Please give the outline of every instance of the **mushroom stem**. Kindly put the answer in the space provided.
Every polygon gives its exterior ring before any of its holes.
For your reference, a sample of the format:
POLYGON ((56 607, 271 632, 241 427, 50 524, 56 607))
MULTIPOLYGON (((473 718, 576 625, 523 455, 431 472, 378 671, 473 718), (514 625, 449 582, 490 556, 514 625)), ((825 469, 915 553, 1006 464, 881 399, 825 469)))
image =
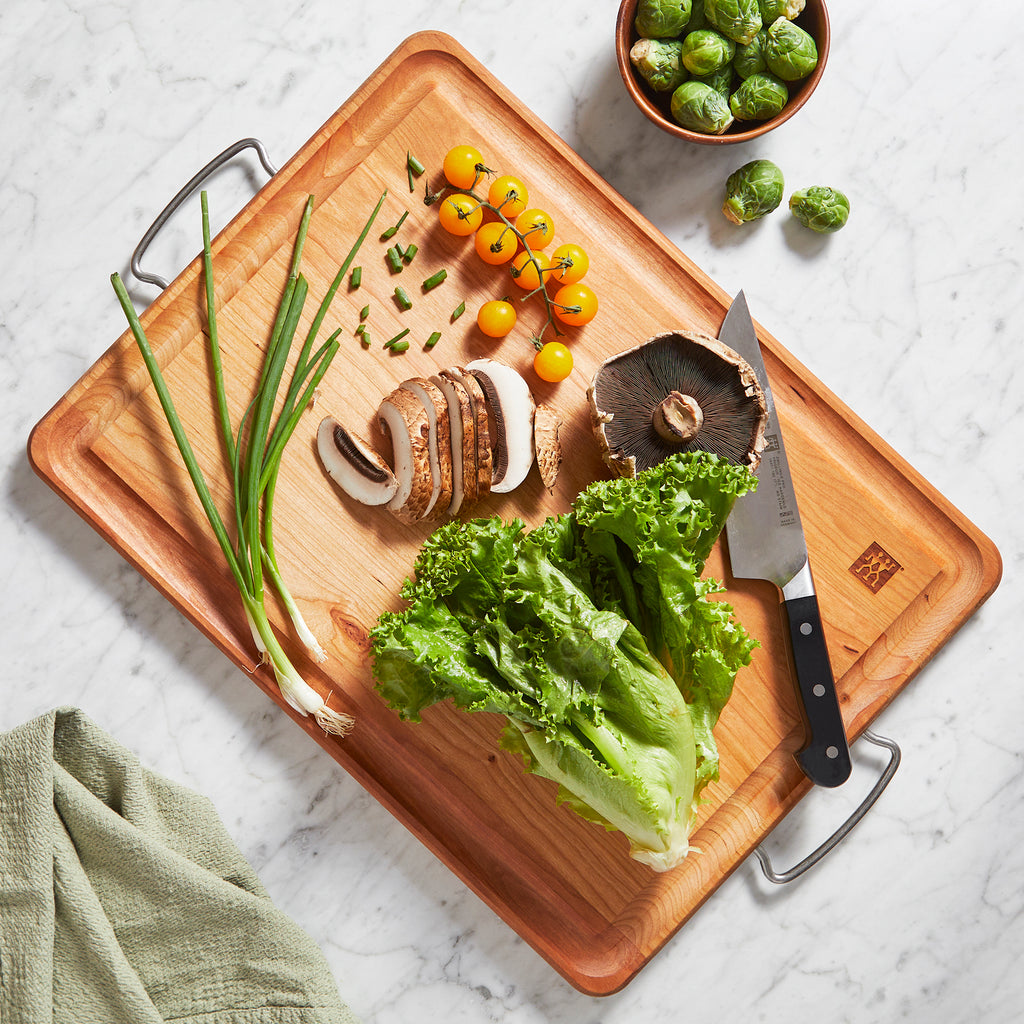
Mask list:
POLYGON ((666 441, 681 444, 685 443, 695 438, 703 425, 704 417, 701 407, 694 397, 673 390, 654 410, 652 416, 652 423, 658 435, 666 441))

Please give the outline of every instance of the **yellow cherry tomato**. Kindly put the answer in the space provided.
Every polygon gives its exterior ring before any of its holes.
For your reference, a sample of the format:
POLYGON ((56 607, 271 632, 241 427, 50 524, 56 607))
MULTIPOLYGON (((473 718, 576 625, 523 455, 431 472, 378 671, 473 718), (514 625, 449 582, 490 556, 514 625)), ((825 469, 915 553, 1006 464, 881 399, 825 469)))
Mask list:
POLYGON ((441 201, 438 215, 441 226, 451 234, 461 236, 466 236, 473 233, 482 224, 483 212, 479 203, 471 197, 460 193, 456 193, 444 197, 441 201))
POLYGON ((552 240, 554 233, 554 222, 550 214, 541 209, 535 208, 525 211, 516 218, 516 227, 523 235, 528 246, 535 251, 546 247, 552 240))
POLYGON ((552 273, 552 278, 562 284, 569 284, 578 282, 584 277, 589 267, 589 258, 583 248, 575 243, 564 243, 554 250, 551 257, 552 273))
POLYGON ((526 209, 529 201, 528 191, 524 183, 517 177, 510 175, 501 175, 491 183, 488 193, 488 202, 500 211, 508 220, 513 220, 526 209))
POLYGON ((518 247, 518 239, 514 231, 501 221, 493 221, 482 225, 478 230, 474 238, 474 245, 477 253, 484 262, 491 265, 500 265, 506 263, 514 257, 518 247))
POLYGON ((598 310, 598 301, 596 295, 587 285, 580 283, 563 285, 556 293, 553 299, 554 315, 565 324, 576 326, 587 324, 592 321, 598 310))
POLYGON ((559 382, 567 378, 573 369, 573 357, 567 346, 560 342, 547 342, 535 354, 533 365, 538 377, 547 382, 559 382))
POLYGON ((491 300, 484 303, 478 312, 477 319, 478 328, 486 335, 492 338, 504 338, 513 328, 517 319, 514 306, 506 300, 491 300))
POLYGON ((443 170, 445 177, 450 184, 457 188, 464 189, 472 189, 481 176, 487 172, 481 153, 474 147, 467 145, 458 145, 448 151, 443 160, 443 170))
POLYGON ((542 286, 542 276, 546 276, 550 266, 550 261, 542 252, 534 251, 531 259, 531 253, 525 249, 519 251, 512 261, 511 273, 515 282, 521 289, 532 291, 542 286))

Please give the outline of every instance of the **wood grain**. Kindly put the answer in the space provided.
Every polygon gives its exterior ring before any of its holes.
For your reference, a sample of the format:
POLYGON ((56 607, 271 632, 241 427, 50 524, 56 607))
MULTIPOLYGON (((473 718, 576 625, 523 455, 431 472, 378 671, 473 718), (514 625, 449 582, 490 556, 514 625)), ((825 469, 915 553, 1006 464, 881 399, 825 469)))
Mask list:
MULTIPOLYGON (((126 331, 37 426, 28 445, 35 470, 283 709, 568 980, 586 993, 605 994, 625 985, 809 789, 791 756, 802 740, 775 588, 729 578, 720 549, 708 561, 740 618, 763 645, 740 677, 718 729, 723 775, 710 789, 692 841, 703 853, 661 876, 628 859, 623 838, 590 825, 555 804, 552 785, 524 773, 497 745, 499 719, 432 707, 419 725, 404 724, 376 697, 368 663, 368 632, 383 609, 399 607, 398 591, 427 532, 349 502, 334 489, 314 457, 314 435, 321 415, 328 412, 371 437, 376 404, 402 379, 488 353, 525 370, 533 357, 528 335, 544 321, 540 304, 524 307, 517 331, 496 348, 474 331, 472 310, 509 289, 508 280, 473 257, 470 245, 437 229, 434 211, 408 192, 404 161, 411 150, 437 179, 442 156, 453 143, 475 142, 493 168, 518 173, 556 220, 556 239, 584 243, 602 308, 593 324, 572 333, 577 370, 562 386, 536 386, 537 396, 563 413, 567 462, 552 494, 535 474, 513 496, 492 496, 472 513, 522 517, 530 526, 565 509, 579 490, 604 472, 588 423, 584 390, 600 361, 663 330, 683 328, 716 334, 729 298, 453 40, 428 32, 408 38, 213 241, 221 335, 236 421, 248 401, 307 193, 317 198, 304 267, 317 303, 382 190, 388 191, 378 231, 410 210, 401 238, 421 249, 400 280, 415 299, 412 311, 399 312, 375 230, 360 253, 364 284, 356 293, 339 292, 329 320, 347 343, 289 448, 278 487, 276 540, 283 571, 330 656, 323 666, 296 659, 313 686, 358 720, 354 733, 339 742, 287 709, 267 671, 258 670, 232 582, 207 531, 131 336, 126 331), (378 344, 407 325, 413 345, 402 357, 384 356, 378 344), (366 302, 376 347, 365 352, 351 333, 366 302), (445 284, 424 296, 418 283, 442 265, 450 272, 445 284), (452 326, 448 314, 464 298, 470 313, 452 326), (444 334, 436 349, 424 351, 421 343, 435 328, 444 334)), ((854 740, 990 593, 1000 578, 1000 559, 991 543, 767 333, 759 329, 793 468, 848 733, 854 740), (851 570, 874 544, 901 566, 876 593, 851 570)), ((224 500, 227 484, 211 401, 197 259, 141 316, 215 495, 224 500)), ((275 612, 274 623, 294 651, 283 616, 275 612)))

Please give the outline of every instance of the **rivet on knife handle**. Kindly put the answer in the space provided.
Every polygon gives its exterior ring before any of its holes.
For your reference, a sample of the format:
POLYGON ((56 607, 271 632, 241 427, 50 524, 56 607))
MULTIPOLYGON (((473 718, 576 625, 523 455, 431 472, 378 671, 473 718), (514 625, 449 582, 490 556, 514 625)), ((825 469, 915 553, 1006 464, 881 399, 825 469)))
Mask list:
POLYGON ((817 784, 829 787, 840 786, 851 774, 851 759, 823 630, 817 598, 813 594, 782 601, 789 625, 792 655, 797 685, 800 690, 802 707, 806 720, 807 744, 797 755, 797 760, 804 772, 817 784))

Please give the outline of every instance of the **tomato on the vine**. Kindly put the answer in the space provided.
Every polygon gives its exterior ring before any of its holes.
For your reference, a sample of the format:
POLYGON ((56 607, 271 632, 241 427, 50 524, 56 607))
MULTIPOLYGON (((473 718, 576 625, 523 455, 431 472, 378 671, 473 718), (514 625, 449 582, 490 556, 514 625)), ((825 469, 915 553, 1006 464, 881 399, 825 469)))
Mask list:
POLYGON ((443 171, 446 179, 452 186, 462 189, 472 189, 482 174, 486 173, 482 155, 476 148, 468 145, 458 145, 448 151, 443 160, 443 171))
POLYGON ((488 202, 497 209, 509 220, 513 220, 526 209, 529 201, 528 191, 522 180, 512 175, 505 174, 498 177, 491 183, 488 193, 488 202))
POLYGON ((459 236, 465 236, 474 233, 482 223, 483 212, 479 203, 470 196, 458 192, 444 197, 441 201, 438 215, 441 226, 450 233, 459 236))
POLYGON ((576 243, 564 243, 554 250, 551 257, 552 271, 552 276, 558 283, 567 284, 579 282, 585 275, 589 267, 589 259, 584 249, 576 243))
POLYGON ((542 286, 542 276, 546 275, 550 266, 550 260, 541 252, 533 250, 532 257, 530 251, 524 249, 519 251, 512 261, 512 274, 514 282, 521 288, 528 291, 536 290, 542 286))
POLYGON ((550 214, 540 208, 528 209, 516 218, 516 227, 523 235, 528 246, 535 251, 546 247, 552 240, 554 233, 554 222, 550 214))
POLYGON ((514 231, 507 225, 500 221, 493 221, 482 225, 478 230, 474 238, 474 245, 477 253, 484 262, 493 265, 500 265, 506 263, 514 257, 518 247, 518 239, 514 231))
POLYGON ((513 328, 517 319, 515 309, 511 302, 504 300, 491 300, 484 303, 478 311, 477 320, 478 327, 487 336, 493 338, 504 338, 513 328))
POLYGON ((554 315, 565 324, 576 326, 587 324, 592 321, 598 310, 598 301, 596 295, 587 285, 580 283, 563 285, 556 293, 553 299, 554 315))
POLYGON ((548 382, 559 382, 567 378, 573 369, 573 358, 571 352, 564 343, 554 341, 546 343, 536 352, 533 363, 534 370, 541 379, 548 382))

